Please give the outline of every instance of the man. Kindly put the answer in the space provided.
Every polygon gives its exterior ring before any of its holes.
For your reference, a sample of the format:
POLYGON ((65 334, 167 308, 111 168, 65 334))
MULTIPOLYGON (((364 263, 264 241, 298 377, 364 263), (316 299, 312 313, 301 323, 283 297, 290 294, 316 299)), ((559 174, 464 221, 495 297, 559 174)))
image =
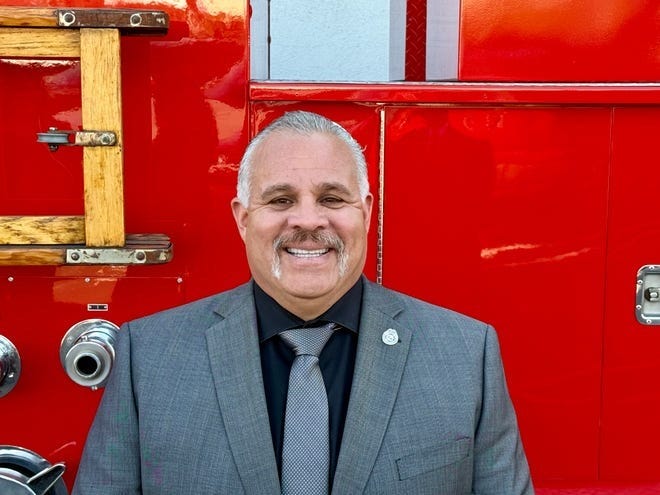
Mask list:
POLYGON ((375 285, 362 277, 372 205, 364 158, 358 145, 342 127, 316 114, 292 111, 274 122, 250 143, 240 166, 237 198, 232 201, 233 214, 245 246, 253 281, 230 291, 124 325, 119 339, 116 363, 87 442, 73 494, 287 494, 291 493, 376 494, 480 494, 513 495, 534 493, 504 377, 495 332, 487 325, 375 285), (317 350, 300 352, 301 344, 290 344, 292 334, 313 339, 324 333, 317 350), (301 379, 302 360, 310 365, 301 379))

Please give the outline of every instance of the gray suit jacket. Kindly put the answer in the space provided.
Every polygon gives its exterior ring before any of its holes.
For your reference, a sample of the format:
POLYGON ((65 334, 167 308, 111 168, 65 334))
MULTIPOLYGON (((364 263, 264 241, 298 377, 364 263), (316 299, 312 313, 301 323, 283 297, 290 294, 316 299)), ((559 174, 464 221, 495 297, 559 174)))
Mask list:
MULTIPOLYGON (((73 494, 170 494, 174 495, 237 494, 278 495, 280 489, 265 400, 254 304, 250 283, 233 290, 126 324, 118 341, 116 362, 86 445, 73 494)), ((365 494, 471 494, 516 495, 533 493, 528 468, 504 378, 496 335, 491 327, 461 315, 383 288, 366 281, 353 382, 332 495, 365 494), (396 329, 400 340, 396 345, 387 345, 381 340, 384 330, 396 329)))

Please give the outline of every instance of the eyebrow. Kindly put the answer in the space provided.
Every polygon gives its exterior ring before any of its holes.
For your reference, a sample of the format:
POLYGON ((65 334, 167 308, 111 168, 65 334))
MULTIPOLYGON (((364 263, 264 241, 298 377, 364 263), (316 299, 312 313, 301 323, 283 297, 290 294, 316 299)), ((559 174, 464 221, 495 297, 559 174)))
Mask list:
POLYGON ((336 182, 328 182, 320 184, 319 188, 320 192, 331 192, 335 191, 339 193, 347 196, 351 196, 351 192, 344 184, 336 182))
POLYGON ((279 194, 288 194, 293 193, 294 189, 291 185, 287 184, 274 184, 264 189, 260 196, 263 199, 279 194))

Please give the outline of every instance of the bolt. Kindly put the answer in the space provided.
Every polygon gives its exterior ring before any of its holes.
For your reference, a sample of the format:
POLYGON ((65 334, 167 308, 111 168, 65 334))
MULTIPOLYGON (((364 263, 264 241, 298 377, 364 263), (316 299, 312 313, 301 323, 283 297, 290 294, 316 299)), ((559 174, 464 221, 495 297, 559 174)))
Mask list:
POLYGON ((146 254, 142 251, 137 251, 136 254, 136 259, 139 261, 144 261, 146 258, 146 254))
POLYGON ((177 279, 177 283, 180 284, 183 282, 183 278, 182 277, 178 277, 177 279))
POLYGON ((638 310, 642 309, 642 306, 640 305, 636 305, 636 309, 638 310))
POLYGON ((111 135, 108 133, 102 133, 99 138, 101 144, 105 145, 109 145, 111 144, 113 140, 112 135, 111 135))
POLYGON ((131 26, 138 26, 142 23, 142 19, 140 14, 136 13, 130 16, 130 22, 131 26))
POLYGON ((75 14, 72 12, 66 12, 62 17, 63 24, 67 26, 68 26, 74 23, 76 19, 75 14))
POLYGON ((76 252, 71 253, 71 256, 70 256, 73 261, 78 261, 80 258, 80 254, 76 252))
POLYGON ((652 320, 646 320, 647 325, 648 324, 651 324, 652 322, 652 320))
POLYGON ((12 276, 10 276, 7 278, 8 282, 12 282, 14 281, 14 277, 12 276))
POLYGON ((92 280, 88 277, 87 277, 84 279, 85 283, 88 283, 92 280))

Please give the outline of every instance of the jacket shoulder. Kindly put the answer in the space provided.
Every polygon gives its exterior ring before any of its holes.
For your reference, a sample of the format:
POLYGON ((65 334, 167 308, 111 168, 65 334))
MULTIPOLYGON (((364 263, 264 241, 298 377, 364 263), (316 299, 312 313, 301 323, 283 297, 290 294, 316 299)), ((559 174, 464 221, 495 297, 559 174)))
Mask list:
POLYGON ((247 304, 252 304, 252 284, 248 283, 232 289, 165 310, 132 320, 125 325, 133 334, 156 331, 160 335, 180 329, 184 329, 188 332, 195 329, 203 330, 223 319, 229 314, 247 304))
POLYGON ((489 326, 487 323, 461 313, 455 311, 377 284, 371 282, 367 282, 367 300, 383 308, 385 312, 390 312, 392 316, 398 319, 427 320, 468 327, 483 328, 489 326))

